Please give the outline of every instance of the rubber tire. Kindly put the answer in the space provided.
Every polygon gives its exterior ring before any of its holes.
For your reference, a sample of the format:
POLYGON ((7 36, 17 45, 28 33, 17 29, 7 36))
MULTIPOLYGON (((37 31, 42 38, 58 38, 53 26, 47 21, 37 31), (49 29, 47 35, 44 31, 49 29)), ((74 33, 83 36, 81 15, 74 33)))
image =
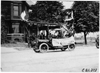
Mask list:
POLYGON ((40 51, 36 49, 32 49, 37 53, 41 52, 40 51))
POLYGON ((49 48, 48 44, 44 43, 43 43, 39 45, 39 48, 40 52, 48 52, 46 51, 50 49, 49 48), (40 48, 44 45, 48 48, 46 50, 42 50, 42 48, 40 48))
POLYGON ((61 51, 65 51, 66 49, 65 48, 61 48, 61 51))
POLYGON ((99 46, 96 42, 96 48, 99 49, 99 46))
POLYGON ((75 44, 71 44, 69 45, 68 46, 68 50, 71 51, 75 49, 75 48, 75 44), (69 46, 74 45, 73 47, 71 47, 69 46))

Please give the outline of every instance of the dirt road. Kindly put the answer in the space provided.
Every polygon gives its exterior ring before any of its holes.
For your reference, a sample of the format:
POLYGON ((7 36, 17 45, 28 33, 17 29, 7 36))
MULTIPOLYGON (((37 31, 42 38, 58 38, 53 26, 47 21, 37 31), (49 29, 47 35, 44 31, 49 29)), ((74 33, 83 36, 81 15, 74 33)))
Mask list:
MULTIPOLYGON (((99 70, 99 48, 98 50, 95 46, 91 45, 93 46, 88 45, 90 46, 76 46, 75 50, 71 51, 66 50, 66 51, 63 52, 59 50, 51 51, 50 51, 46 53, 35 53, 32 49, 22 50, 21 51, 17 50, 14 48, 1 47, 1 67, 3 72, 98 72, 99 70)), ((23 47, 19 47, 19 49, 21 48, 23 47)))

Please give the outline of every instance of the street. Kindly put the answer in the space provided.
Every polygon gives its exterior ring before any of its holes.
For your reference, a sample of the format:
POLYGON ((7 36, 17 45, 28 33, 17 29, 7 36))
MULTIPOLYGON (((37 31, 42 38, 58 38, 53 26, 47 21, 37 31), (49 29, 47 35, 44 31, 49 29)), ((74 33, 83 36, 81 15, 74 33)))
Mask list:
POLYGON ((26 50, 18 50, 14 48, 25 48, 23 47, 15 47, 13 48, 1 47, 1 69, 2 67, 1 71, 4 72, 99 72, 99 49, 96 48, 95 45, 84 45, 82 46, 76 46, 75 50, 71 51, 66 50, 66 51, 57 50, 53 50, 49 51, 46 53, 36 53, 31 49, 33 48, 30 48, 26 50))

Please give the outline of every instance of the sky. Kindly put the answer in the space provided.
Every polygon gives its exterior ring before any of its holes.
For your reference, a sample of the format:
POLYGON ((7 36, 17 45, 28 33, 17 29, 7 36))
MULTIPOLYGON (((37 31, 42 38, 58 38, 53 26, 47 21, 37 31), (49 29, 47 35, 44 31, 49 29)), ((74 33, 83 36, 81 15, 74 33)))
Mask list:
MULTIPOLYGON (((72 1, 59 1, 63 3, 64 7, 64 9, 70 9, 72 6, 74 2, 72 1)), ((26 1, 29 3, 27 4, 33 5, 31 4, 35 4, 37 0, 32 0, 28 1, 30 0, 26 1)))
POLYGON ((69 1, 63 1, 64 9, 68 9, 71 8, 74 2, 72 1, 67 2, 69 1))

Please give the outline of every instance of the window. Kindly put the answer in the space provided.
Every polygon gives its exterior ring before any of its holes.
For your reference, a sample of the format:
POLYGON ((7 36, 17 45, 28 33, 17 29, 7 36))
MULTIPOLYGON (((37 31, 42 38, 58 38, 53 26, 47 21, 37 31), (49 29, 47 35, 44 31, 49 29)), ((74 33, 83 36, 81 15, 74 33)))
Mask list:
POLYGON ((12 3, 11 6, 12 6, 12 10, 11 13, 12 19, 15 19, 18 18, 16 19, 20 18, 21 10, 21 4, 17 3, 12 3))
POLYGON ((14 6, 13 5, 14 11, 14 16, 19 16, 19 10, 18 12, 19 8, 18 10, 18 5, 14 6))

